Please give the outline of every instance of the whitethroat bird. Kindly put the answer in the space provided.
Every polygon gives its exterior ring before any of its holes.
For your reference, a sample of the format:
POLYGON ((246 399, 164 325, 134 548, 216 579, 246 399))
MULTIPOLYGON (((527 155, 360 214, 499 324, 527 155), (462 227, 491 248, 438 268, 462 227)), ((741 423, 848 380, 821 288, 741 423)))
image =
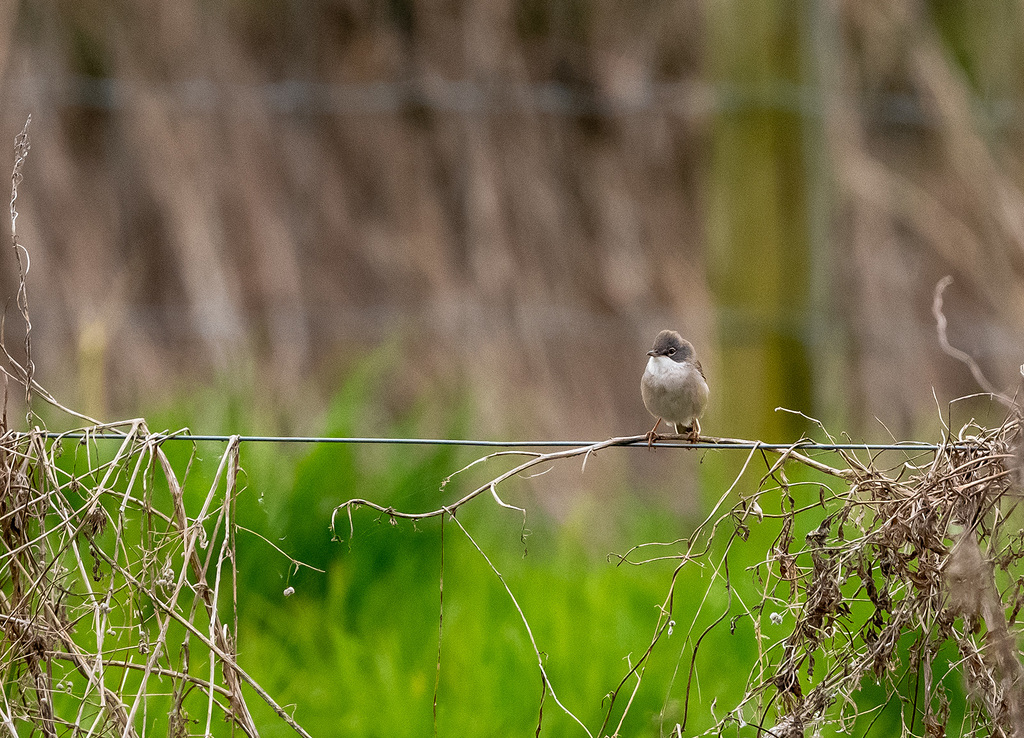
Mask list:
POLYGON ((709 398, 709 388, 692 344, 673 330, 662 330, 656 338, 653 347, 647 354, 649 358, 641 383, 642 398, 647 409, 658 421, 647 435, 649 448, 659 437, 656 431, 663 420, 674 427, 677 434, 687 435, 689 440, 694 443, 699 439, 700 428, 698 419, 705 409, 709 398))

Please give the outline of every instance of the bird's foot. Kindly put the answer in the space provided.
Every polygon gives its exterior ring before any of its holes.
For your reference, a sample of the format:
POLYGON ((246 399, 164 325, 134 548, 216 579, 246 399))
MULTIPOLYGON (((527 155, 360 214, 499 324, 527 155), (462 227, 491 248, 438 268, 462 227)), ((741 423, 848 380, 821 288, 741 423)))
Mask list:
POLYGON ((658 441, 661 437, 657 432, 659 426, 661 422, 661 418, 658 418, 654 426, 646 435, 647 445, 649 450, 653 450, 653 444, 658 441))
POLYGON ((700 426, 698 421, 695 418, 693 424, 688 428, 684 428, 688 440, 692 443, 698 443, 700 431, 700 426))

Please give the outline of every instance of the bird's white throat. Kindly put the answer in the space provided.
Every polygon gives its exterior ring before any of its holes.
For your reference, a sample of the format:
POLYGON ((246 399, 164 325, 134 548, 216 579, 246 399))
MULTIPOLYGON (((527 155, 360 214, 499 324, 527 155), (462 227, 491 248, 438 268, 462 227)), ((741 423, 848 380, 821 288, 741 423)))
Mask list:
POLYGON ((656 376, 660 376, 668 374, 675 374, 686 371, 690 368, 687 365, 676 362, 669 357, 665 356, 650 356, 646 368, 647 373, 656 376))

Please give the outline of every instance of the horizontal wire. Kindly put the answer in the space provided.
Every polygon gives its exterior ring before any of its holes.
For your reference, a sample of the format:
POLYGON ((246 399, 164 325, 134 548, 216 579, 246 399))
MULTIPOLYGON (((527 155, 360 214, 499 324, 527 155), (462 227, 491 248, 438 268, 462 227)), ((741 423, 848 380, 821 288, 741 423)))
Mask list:
MULTIPOLYGON (((294 436, 256 435, 239 435, 238 440, 243 443, 353 444, 427 445, 444 446, 509 448, 580 448, 595 445, 604 441, 495 441, 468 439, 294 436)), ((772 443, 753 442, 737 443, 703 442, 656 442, 655 447, 671 448, 739 450, 763 449, 773 451, 781 451, 789 449, 833 451, 938 451, 940 444, 921 442, 911 442, 883 444, 875 443, 822 443, 818 442, 772 443)), ((161 441, 172 440, 227 443, 235 436, 210 434, 172 433, 150 433, 148 438, 161 441)), ((48 431, 44 435, 49 439, 125 440, 126 433, 87 433, 79 431, 63 433, 48 431)), ((645 439, 617 445, 624 447, 648 447, 645 439)))
MULTIPOLYGON (((233 84, 202 78, 176 80, 159 88, 160 97, 187 110, 208 111, 227 107, 239 99, 257 100, 263 107, 281 115, 319 114, 345 116, 396 113, 411 107, 443 113, 532 113, 609 118, 640 114, 666 114, 704 119, 718 108, 728 113, 751 108, 795 112, 806 118, 821 119, 828 115, 828 106, 821 103, 822 93, 817 87, 780 80, 769 80, 756 87, 684 80, 648 84, 632 95, 588 94, 571 85, 554 82, 484 84, 465 79, 453 79, 434 76, 428 81, 370 81, 362 83, 337 83, 292 79, 255 85, 233 84)), ((55 78, 28 75, 13 81, 13 93, 61 106, 79 106, 103 110, 123 110, 155 89, 151 82, 144 86, 128 79, 80 75, 55 78)), ((875 121, 905 126, 938 128, 940 122, 918 103, 914 96, 904 93, 864 95, 857 101, 862 114, 875 121)), ((1011 97, 993 99, 974 97, 972 107, 999 128, 1019 129, 1021 101, 1011 97)))

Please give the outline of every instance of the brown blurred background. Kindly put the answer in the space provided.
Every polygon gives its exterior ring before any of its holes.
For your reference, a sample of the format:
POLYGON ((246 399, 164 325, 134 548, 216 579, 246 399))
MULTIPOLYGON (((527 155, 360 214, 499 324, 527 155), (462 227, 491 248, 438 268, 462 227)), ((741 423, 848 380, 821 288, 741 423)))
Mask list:
MULTIPOLYGON (((29 284, 38 379, 63 401, 104 418, 132 416, 202 384, 246 389, 261 408, 267 428, 201 428, 206 432, 318 431, 320 412, 354 360, 383 345, 394 355, 382 419, 416 397, 468 393, 474 404, 471 436, 600 438, 649 429, 637 388, 647 349, 658 329, 675 327, 697 344, 713 389, 707 433, 793 439, 809 426, 773 409, 781 405, 815 415, 861 439, 895 437, 910 438, 938 424, 933 388, 940 404, 978 389, 965 368, 940 352, 930 311, 933 286, 946 273, 956 278, 945 298, 952 342, 975 356, 996 387, 1013 389, 1024 357, 1024 124, 1024 4, 991 0, 802 2, 783 0, 486 0, 470 3, 421 0, 35 1, 0 5, 0 132, 10 145, 30 112, 32 147, 19 197, 21 239, 33 257, 29 284)), ((15 264, 8 254, 3 287, 13 295, 15 264)))

